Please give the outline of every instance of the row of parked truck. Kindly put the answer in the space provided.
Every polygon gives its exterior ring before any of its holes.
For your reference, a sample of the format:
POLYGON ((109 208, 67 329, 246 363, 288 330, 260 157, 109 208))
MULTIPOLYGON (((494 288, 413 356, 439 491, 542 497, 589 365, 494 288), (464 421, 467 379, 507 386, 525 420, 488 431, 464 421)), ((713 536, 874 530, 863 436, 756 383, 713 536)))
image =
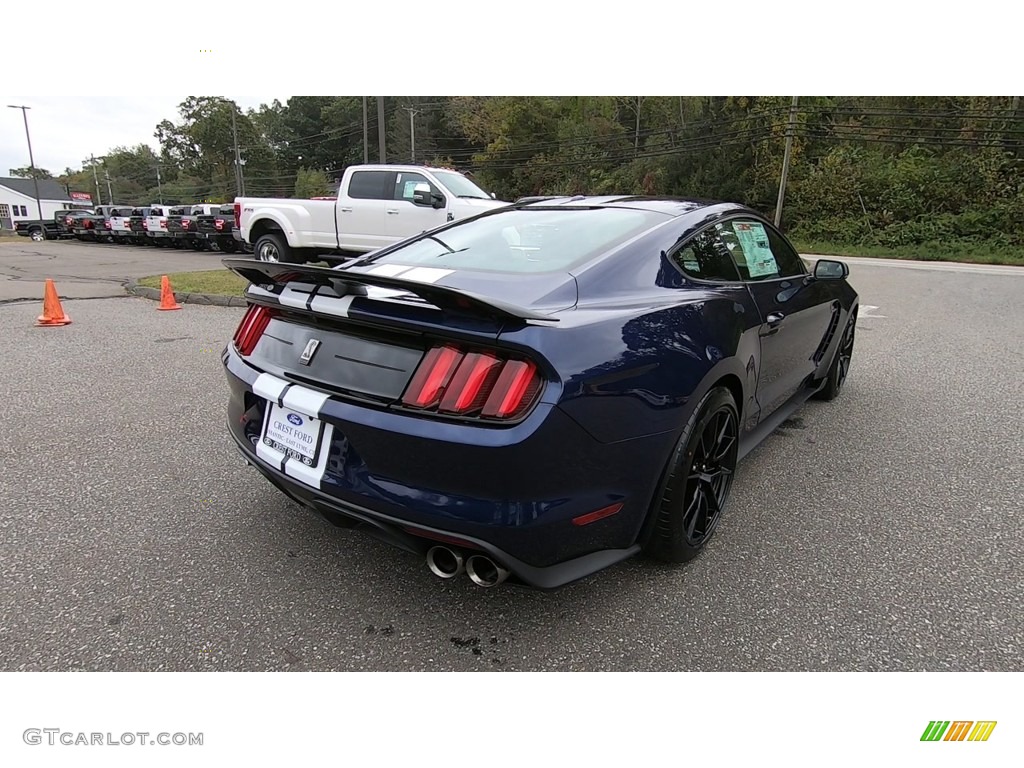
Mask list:
MULTIPOLYGON (((237 197, 232 204, 152 205, 147 207, 103 206, 88 210, 58 212, 52 221, 18 222, 17 231, 36 240, 70 237, 86 240, 166 247, 220 250, 224 252, 253 251, 258 260, 274 262, 341 261, 379 249, 458 220, 509 205, 483 190, 469 177, 451 168, 396 165, 355 165, 346 169, 333 196, 305 199, 237 197)), ((509 244, 520 249, 528 247, 518 241, 509 244)))
POLYGON ((57 211, 52 220, 17 222, 16 233, 37 240, 74 238, 83 241, 155 246, 197 250, 218 250, 231 254, 245 247, 234 227, 234 209, 232 205, 214 204, 172 205, 155 204, 143 207, 104 205, 89 209, 57 211))

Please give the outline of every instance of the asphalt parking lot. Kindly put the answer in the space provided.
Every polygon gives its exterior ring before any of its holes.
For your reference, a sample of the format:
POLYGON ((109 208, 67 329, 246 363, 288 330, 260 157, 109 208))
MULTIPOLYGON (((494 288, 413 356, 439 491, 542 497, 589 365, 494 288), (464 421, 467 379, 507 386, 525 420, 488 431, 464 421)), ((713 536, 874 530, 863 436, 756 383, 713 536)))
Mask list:
POLYGON ((420 560, 360 534, 337 530, 286 500, 237 456, 223 425, 226 385, 217 355, 242 315, 239 309, 186 305, 181 312, 158 312, 151 301, 121 296, 121 278, 218 265, 219 255, 64 243, 0 246, 0 327, 1 455, 0 492, 0 670, 1020 670, 1024 664, 1024 419, 1020 418, 1024 369, 1024 270, 898 266, 851 260, 851 281, 861 295, 862 315, 848 388, 835 403, 811 403, 743 462, 722 528, 704 556, 682 569, 636 559, 554 593, 475 588, 465 577, 451 584, 434 579, 420 560), (55 277, 65 300, 72 326, 36 329, 45 276, 55 277))
POLYGON ((126 280, 158 273, 192 271, 220 268, 221 253, 79 242, 72 240, 35 243, 23 237, 0 239, 0 302, 41 297, 45 279, 49 277, 55 280, 62 296, 78 298, 120 297, 124 295, 123 284, 126 280))

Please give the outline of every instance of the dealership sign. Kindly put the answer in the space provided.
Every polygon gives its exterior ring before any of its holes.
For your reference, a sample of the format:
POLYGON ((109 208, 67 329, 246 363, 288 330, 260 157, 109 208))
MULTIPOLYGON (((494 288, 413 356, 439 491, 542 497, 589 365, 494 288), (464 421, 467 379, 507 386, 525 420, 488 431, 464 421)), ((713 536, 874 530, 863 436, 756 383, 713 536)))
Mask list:
POLYGON ((71 192, 71 199, 79 201, 86 201, 91 202, 91 196, 89 193, 79 192, 71 192))

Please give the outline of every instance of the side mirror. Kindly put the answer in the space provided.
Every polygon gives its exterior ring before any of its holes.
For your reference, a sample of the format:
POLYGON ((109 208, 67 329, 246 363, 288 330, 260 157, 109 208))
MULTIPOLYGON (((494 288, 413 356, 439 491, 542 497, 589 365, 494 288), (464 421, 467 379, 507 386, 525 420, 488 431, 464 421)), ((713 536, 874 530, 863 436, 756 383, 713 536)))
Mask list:
POLYGON ((445 207, 446 203, 444 196, 436 192, 431 194, 431 204, 434 209, 441 209, 445 207))
POLYGON ((497 200, 496 199, 496 193, 492 192, 490 195, 491 199, 497 200))
POLYGON ((849 274, 848 266, 844 263, 839 261, 822 259, 815 263, 813 274, 816 279, 827 280, 841 280, 846 278, 849 274))
POLYGON ((430 189, 416 189, 413 193, 413 197, 412 201, 415 205, 428 206, 432 205, 432 199, 430 189))

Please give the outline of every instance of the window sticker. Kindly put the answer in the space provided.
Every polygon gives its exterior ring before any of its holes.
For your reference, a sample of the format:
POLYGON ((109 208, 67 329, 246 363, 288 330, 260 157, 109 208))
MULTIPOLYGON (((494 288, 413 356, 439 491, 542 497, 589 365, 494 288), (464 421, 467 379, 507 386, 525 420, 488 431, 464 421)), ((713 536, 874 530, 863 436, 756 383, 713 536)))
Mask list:
POLYGON ((750 277, 755 278, 779 274, 778 265, 770 247, 767 233, 762 224, 755 222, 736 222, 733 226, 735 234, 742 250, 746 262, 750 277))
POLYGON ((428 188, 421 180, 412 180, 410 181, 405 181, 403 196, 402 198, 413 199, 414 194, 418 187, 428 188))

